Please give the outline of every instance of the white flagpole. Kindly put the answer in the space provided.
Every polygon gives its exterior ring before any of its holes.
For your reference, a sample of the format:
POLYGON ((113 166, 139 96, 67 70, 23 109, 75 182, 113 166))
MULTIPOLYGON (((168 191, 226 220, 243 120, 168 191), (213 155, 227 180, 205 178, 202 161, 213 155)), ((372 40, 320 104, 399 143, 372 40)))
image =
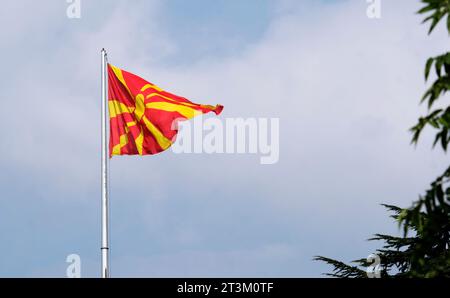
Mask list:
POLYGON ((101 144, 102 148, 101 153, 101 192, 102 196, 101 203, 101 211, 102 241, 101 246, 102 260, 101 264, 102 268, 101 277, 105 278, 109 277, 109 258, 108 215, 109 210, 108 207, 108 159, 107 136, 107 60, 107 54, 104 48, 101 51, 101 97, 102 102, 101 109, 101 144))

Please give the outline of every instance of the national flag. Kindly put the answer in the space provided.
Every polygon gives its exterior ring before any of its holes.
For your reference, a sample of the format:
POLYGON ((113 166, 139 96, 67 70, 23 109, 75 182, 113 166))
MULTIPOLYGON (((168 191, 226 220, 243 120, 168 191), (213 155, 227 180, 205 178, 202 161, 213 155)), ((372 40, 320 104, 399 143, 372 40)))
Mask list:
POLYGON ((110 141, 109 145, 110 155, 143 155, 155 154, 170 148, 178 132, 176 121, 190 119, 197 115, 210 112, 220 114, 224 106, 219 105, 213 106, 193 103, 187 99, 170 93, 147 81, 129 72, 120 69, 108 63, 108 104, 110 120, 110 141))

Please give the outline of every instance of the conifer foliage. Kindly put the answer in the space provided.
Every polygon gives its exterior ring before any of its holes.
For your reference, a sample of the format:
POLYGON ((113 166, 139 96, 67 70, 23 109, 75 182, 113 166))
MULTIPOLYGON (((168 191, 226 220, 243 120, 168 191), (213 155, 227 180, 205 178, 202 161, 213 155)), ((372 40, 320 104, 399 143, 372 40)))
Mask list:
MULTIPOLYGON (((380 259, 380 269, 381 277, 387 278, 400 277, 418 277, 422 278, 441 277, 450 277, 450 165, 444 173, 435 179, 427 191, 407 209, 389 205, 382 205, 391 213, 391 217, 397 222, 402 229, 402 237, 380 234, 376 234, 370 241, 380 241, 384 244, 376 252, 380 259)), ((436 131, 433 147, 439 144, 446 153, 450 142, 450 105, 442 100, 450 88, 450 51, 441 55, 429 58, 425 65, 425 80, 429 81, 432 71, 435 72, 434 80, 423 96, 421 102, 425 102, 428 107, 428 114, 419 118, 417 124, 411 128, 413 144, 417 144, 422 131, 428 126, 436 131), (438 101, 441 107, 436 109, 438 101)), ((421 0, 423 7, 417 13, 426 16, 423 22, 429 25, 428 34, 431 34, 439 23, 443 20, 450 35, 450 0, 421 0)), ((367 278, 366 268, 372 264, 365 259, 354 260, 352 265, 348 265, 342 262, 318 255, 313 259, 325 262, 333 267, 332 272, 326 275, 343 278, 367 278)))

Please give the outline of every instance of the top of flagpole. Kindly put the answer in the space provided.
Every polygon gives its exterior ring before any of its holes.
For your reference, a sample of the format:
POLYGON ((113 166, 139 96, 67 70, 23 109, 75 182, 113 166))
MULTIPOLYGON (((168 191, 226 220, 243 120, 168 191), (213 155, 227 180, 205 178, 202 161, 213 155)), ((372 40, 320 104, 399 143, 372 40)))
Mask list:
POLYGON ((102 48, 101 52, 104 56, 107 63, 108 63, 108 55, 106 50, 104 49, 106 48, 102 48))

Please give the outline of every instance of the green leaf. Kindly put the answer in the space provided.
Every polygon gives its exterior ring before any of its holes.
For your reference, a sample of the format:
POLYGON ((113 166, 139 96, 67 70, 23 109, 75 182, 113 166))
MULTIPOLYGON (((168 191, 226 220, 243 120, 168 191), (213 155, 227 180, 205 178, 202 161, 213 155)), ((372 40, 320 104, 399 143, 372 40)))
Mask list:
POLYGON ((424 7, 418 11, 417 10, 417 14, 422 14, 434 9, 435 8, 431 5, 429 5, 424 7))
POLYGON ((440 59, 437 59, 435 65, 436 75, 439 77, 441 77, 441 69, 443 65, 443 61, 444 62, 442 58, 438 58, 440 59))
POLYGON ((441 133, 441 144, 444 151, 445 152, 447 151, 448 139, 448 131, 447 129, 443 129, 441 133))
POLYGON ((438 10, 432 16, 432 20, 433 20, 430 26, 430 28, 428 34, 431 34, 433 30, 434 30, 436 26, 444 16, 445 14, 438 10))
POLYGON ((447 17, 447 28, 449 35, 450 33, 450 13, 447 17))
POLYGON ((429 74, 434 61, 434 58, 429 58, 426 63, 425 70, 425 80, 428 80, 429 74))

